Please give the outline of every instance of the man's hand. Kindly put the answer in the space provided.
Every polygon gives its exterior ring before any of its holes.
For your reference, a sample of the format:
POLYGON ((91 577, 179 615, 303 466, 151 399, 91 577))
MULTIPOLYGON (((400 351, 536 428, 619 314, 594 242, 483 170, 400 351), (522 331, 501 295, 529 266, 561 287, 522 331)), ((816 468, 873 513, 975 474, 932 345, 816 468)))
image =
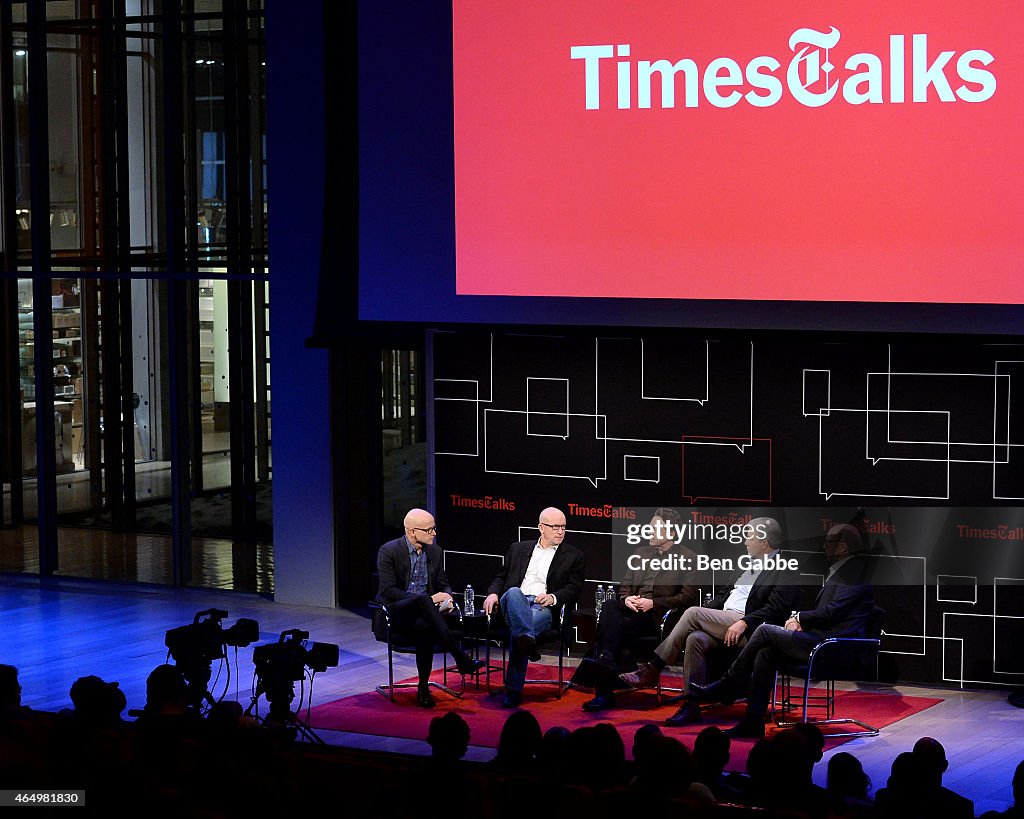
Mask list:
POLYGON ((786 621, 785 626, 786 629, 792 631, 802 631, 802 628, 799 622, 795 617, 791 617, 786 621))
POLYGON ((435 605, 441 605, 446 600, 451 600, 452 598, 450 594, 446 592, 439 592, 432 595, 431 598, 435 605))
POLYGON ((640 600, 639 596, 635 595, 631 595, 624 598, 623 602, 626 607, 632 611, 637 612, 640 610, 637 606, 638 601, 640 600))
POLYGON ((747 623, 741 619, 732 624, 726 631, 724 637, 724 642, 726 646, 731 647, 738 644, 748 627, 747 623))
POLYGON ((536 595, 534 599, 536 603, 546 607, 553 606, 555 603, 555 596, 545 593, 544 594, 536 595))
POLYGON ((499 602, 499 598, 497 594, 492 593, 486 597, 483 606, 484 610, 487 615, 490 615, 499 602))
POLYGON ((654 606, 653 600, 647 598, 636 596, 638 597, 634 597, 634 610, 638 612, 646 612, 651 610, 654 606))

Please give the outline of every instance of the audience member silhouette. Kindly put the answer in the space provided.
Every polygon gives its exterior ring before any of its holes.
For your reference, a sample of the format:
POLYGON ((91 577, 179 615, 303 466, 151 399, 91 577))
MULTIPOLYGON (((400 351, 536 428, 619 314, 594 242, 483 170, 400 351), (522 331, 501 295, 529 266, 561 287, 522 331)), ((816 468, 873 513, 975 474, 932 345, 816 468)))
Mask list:
POLYGON ((448 712, 442 716, 434 717, 431 721, 428 729, 427 740, 432 752, 432 759, 439 763, 452 763, 461 759, 467 752, 471 735, 469 726, 465 719, 455 712, 448 712))
POLYGON ((539 772, 538 755, 543 738, 540 726, 535 716, 528 710, 516 710, 506 719, 500 734, 496 756, 488 763, 493 769, 504 773, 525 774, 535 774, 539 772))
POLYGON ((741 796, 740 791, 728 783, 723 771, 730 758, 731 738, 721 729, 715 726, 709 726, 701 731, 694 741, 693 758, 696 769, 697 780, 707 786, 718 801, 733 802, 741 796))
POLYGON ((546 731, 543 736, 540 751, 538 755, 542 771, 547 776, 559 776, 569 762, 569 741, 571 734, 568 728, 561 726, 554 726, 546 731))
POLYGON ((696 779, 696 769, 691 754, 677 738, 657 734, 645 741, 646 747, 637 767, 637 774, 630 786, 633 798, 645 807, 683 798, 687 798, 698 805, 712 806, 716 801, 710 789, 696 779))
POLYGON ((57 780, 67 782, 66 788, 84 788, 102 799, 120 791, 128 793, 124 781, 131 759, 131 749, 128 725, 120 717, 127 705, 126 697, 116 682, 107 682, 94 674, 78 678, 72 685, 69 692, 74 708, 61 710, 54 721, 50 741, 50 764, 57 780))
POLYGON ((909 816, 924 816, 928 814, 932 800, 929 791, 929 775, 926 762, 922 755, 906 752, 902 752, 893 761, 886 787, 876 791, 876 816, 900 819, 909 816))
POLYGON ((45 768, 46 732, 38 717, 28 708, 22 705, 21 698, 22 691, 17 668, 3 663, 0 667, 0 770, 3 774, 3 780, 11 786, 43 787, 45 780, 45 768))
POLYGON ((939 815, 953 819, 960 817, 972 819, 974 815, 974 803, 942 785, 942 778, 949 765, 944 748, 939 741, 931 737, 922 737, 915 744, 913 753, 920 755, 925 762, 928 779, 928 789, 932 796, 934 808, 939 815))
POLYGON ((829 796, 831 810, 836 814, 844 816, 866 814, 874 808, 869 798, 870 779, 864 771, 860 761, 849 752, 838 752, 829 759, 827 771, 827 789, 829 796))
POLYGON ((607 722, 589 726, 584 726, 572 732, 568 742, 568 752, 569 762, 568 773, 569 781, 595 788, 613 787, 625 783, 626 772, 625 759, 625 747, 620 735, 613 725, 607 722))
POLYGON ((1014 803, 1004 811, 988 811, 981 815, 980 819, 1024 819, 1024 760, 1017 767, 1012 782, 1014 803))
POLYGON ((770 739, 769 764, 771 768, 770 787, 767 793, 767 804, 774 808, 793 808, 805 812, 809 817, 825 816, 828 809, 828 800, 826 791, 813 783, 812 776, 814 763, 821 758, 821 751, 814 741, 812 732, 789 729, 776 734, 770 739))

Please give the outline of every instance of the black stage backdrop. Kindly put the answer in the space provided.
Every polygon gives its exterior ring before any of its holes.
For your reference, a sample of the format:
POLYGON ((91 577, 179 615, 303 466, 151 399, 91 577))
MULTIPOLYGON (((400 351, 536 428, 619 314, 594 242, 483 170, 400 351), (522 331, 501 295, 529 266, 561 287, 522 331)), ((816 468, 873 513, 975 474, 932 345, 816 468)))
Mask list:
POLYGON ((877 572, 876 599, 887 612, 881 659, 883 679, 972 686, 1020 686, 1024 681, 1024 596, 1024 349, 1019 339, 915 336, 788 334, 676 331, 545 334, 434 331, 431 335, 434 507, 450 580, 460 590, 468 581, 482 594, 511 542, 535 536, 539 510, 559 506, 567 515, 567 540, 585 549, 588 581, 582 605, 591 605, 597 584, 616 580, 611 557, 630 521, 646 523, 652 507, 673 507, 688 521, 770 514, 782 523, 789 550, 810 559, 808 583, 822 582, 812 565, 826 530, 835 522, 853 522, 863 531, 877 572))

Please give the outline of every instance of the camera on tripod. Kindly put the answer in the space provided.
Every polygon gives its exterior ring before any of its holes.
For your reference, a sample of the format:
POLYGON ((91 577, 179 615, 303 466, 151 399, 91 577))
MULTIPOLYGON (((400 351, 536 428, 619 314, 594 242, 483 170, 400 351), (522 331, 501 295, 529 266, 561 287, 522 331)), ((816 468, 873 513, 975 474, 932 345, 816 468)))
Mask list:
POLYGON ((224 610, 213 608, 196 613, 193 623, 168 630, 165 636, 165 643, 185 679, 188 686, 188 702, 197 709, 205 698, 212 702, 212 697, 206 689, 211 675, 211 663, 215 660, 225 658, 227 646, 240 647, 248 646, 259 638, 259 625, 254 619, 240 618, 229 628, 222 628, 222 621, 229 613, 224 610))
POLYGON ((258 646, 254 649, 253 656, 257 676, 263 678, 266 683, 277 682, 291 682, 303 679, 306 667, 315 672, 324 672, 329 667, 337 666, 339 662, 339 645, 309 641, 309 632, 296 629, 281 632, 278 642, 258 646))
POLYGON ((206 663, 225 657, 227 646, 242 647, 247 646, 259 638, 259 626, 255 620, 240 617, 234 625, 226 629, 221 626, 222 621, 229 613, 224 610, 213 608, 196 613, 193 623, 168 630, 165 636, 165 643, 177 664, 206 663))

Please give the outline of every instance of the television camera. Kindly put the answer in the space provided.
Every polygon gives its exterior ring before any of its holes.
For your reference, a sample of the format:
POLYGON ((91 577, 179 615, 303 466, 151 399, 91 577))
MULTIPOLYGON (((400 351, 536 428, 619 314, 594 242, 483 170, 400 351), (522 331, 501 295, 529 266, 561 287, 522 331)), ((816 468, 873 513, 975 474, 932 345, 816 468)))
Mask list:
POLYGON ((211 665, 214 660, 225 658, 227 646, 244 647, 259 639, 259 625, 254 619, 240 618, 230 628, 223 628, 222 621, 229 613, 224 610, 213 608, 196 613, 193 623, 168 630, 165 636, 165 644, 187 683, 187 698, 190 706, 198 710, 204 699, 212 705, 214 700, 207 688, 211 675, 211 665))
POLYGON ((293 682, 304 679, 307 667, 312 673, 322 672, 339 664, 339 645, 309 641, 309 632, 296 629, 281 632, 278 642, 256 646, 253 652, 253 660, 256 667, 256 688, 250 711, 261 694, 265 694, 270 707, 269 719, 274 723, 285 725, 294 723, 295 717, 290 707, 295 695, 293 682))

